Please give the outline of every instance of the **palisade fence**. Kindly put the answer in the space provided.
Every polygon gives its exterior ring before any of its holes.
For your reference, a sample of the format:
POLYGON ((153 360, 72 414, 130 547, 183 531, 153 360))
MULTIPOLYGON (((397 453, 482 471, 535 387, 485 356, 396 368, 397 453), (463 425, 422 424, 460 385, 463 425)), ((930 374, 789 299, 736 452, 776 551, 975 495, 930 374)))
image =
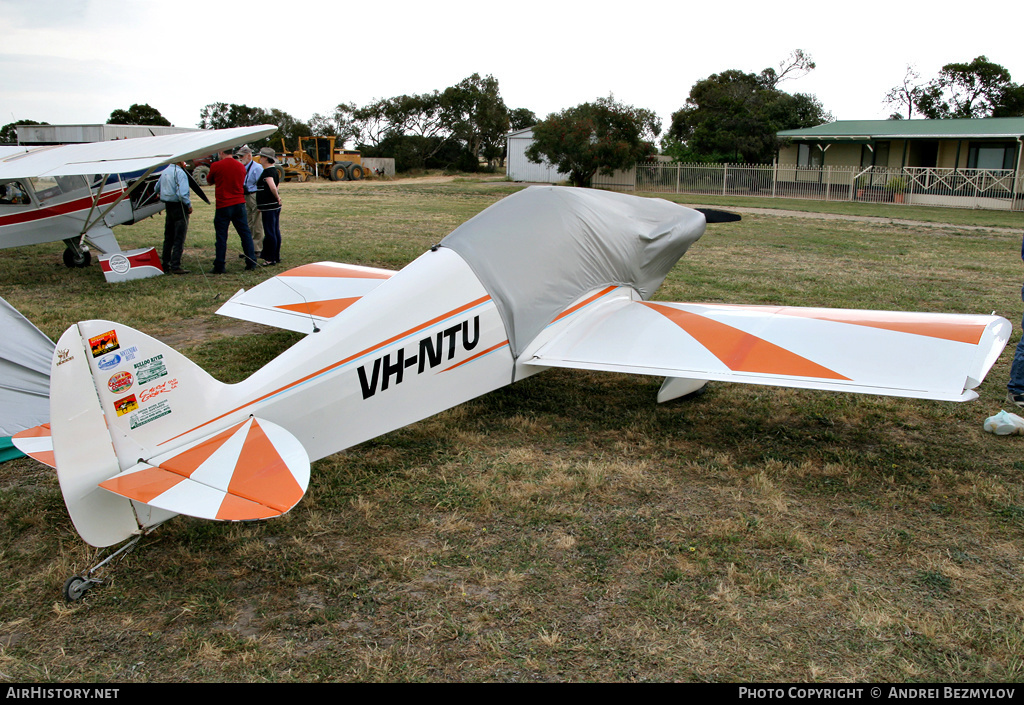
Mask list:
POLYGON ((640 163, 633 170, 617 172, 612 176, 596 175, 592 187, 616 190, 680 194, 754 196, 839 201, 859 201, 983 209, 1024 210, 1024 177, 1017 176, 1014 170, 968 169, 857 167, 838 166, 798 167, 791 165, 692 164, 665 162, 640 163))

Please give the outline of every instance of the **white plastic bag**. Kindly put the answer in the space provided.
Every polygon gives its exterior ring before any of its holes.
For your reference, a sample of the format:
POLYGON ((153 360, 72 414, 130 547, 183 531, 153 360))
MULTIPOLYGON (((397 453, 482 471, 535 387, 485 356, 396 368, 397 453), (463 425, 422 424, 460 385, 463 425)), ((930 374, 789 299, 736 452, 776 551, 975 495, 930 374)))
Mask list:
POLYGON ((1019 435, 1024 434, 1024 418, 1015 414, 1009 413, 1004 410, 994 416, 987 418, 984 423, 983 427, 985 431, 999 435, 1019 435))

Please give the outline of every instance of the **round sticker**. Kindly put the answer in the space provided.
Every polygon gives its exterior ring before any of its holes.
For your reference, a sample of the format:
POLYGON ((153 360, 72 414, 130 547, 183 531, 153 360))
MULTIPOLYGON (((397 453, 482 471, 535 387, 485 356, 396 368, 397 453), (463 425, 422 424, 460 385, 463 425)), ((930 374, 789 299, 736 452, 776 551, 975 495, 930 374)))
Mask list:
POLYGON ((120 393, 129 389, 132 385, 134 381, 132 374, 126 371, 114 374, 108 381, 108 387, 112 393, 120 393))
POLYGON ((119 274, 125 274, 130 270, 131 266, 129 259, 122 254, 113 254, 108 261, 110 266, 113 271, 119 274))

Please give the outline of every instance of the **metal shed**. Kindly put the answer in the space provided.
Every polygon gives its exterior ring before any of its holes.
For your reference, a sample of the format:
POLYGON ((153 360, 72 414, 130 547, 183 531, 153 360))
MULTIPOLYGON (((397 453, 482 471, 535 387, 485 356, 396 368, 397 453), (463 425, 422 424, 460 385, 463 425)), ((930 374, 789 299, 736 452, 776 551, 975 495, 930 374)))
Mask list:
POLYGON ((508 133, 507 138, 507 175, 512 181, 547 183, 557 183, 568 180, 568 174, 560 172, 554 166, 547 162, 538 164, 527 159, 525 152, 533 141, 533 128, 526 128, 521 130, 508 133))
POLYGON ((130 138, 156 136, 195 131, 199 128, 186 128, 170 126, 150 126, 99 124, 77 124, 75 125, 16 125, 18 144, 23 145, 80 144, 130 138))

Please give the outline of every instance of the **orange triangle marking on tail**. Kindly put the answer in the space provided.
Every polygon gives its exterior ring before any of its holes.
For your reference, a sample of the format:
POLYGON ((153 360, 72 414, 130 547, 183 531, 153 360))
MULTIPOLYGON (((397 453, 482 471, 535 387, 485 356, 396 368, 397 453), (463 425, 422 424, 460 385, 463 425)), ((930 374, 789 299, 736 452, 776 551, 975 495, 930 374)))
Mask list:
POLYGON ((287 511, 303 497, 302 489, 256 419, 250 428, 228 488, 229 493, 275 508, 282 512, 287 511))
POLYGON ((56 468, 55 456, 53 451, 41 451, 28 454, 28 455, 37 461, 46 465, 52 468, 56 468))
POLYGON ((350 298, 316 301, 293 304, 279 305, 275 307, 281 309, 308 315, 312 315, 324 318, 332 318, 342 312, 362 297, 352 297, 350 298))
POLYGON ((13 435, 14 438, 25 438, 48 437, 52 435, 49 422, 39 426, 33 427, 20 432, 13 435))
POLYGON ((235 495, 227 494, 220 506, 216 518, 225 521, 240 521, 273 518, 283 513, 259 503, 251 501, 235 495))
POLYGON ((785 375, 825 379, 848 380, 848 378, 774 344, 733 327, 687 311, 648 302, 642 303, 665 316, 689 334, 733 371, 785 375))
POLYGON ((230 439, 243 423, 232 427, 161 463, 160 467, 171 472, 176 473, 184 477, 189 477, 215 452, 226 442, 230 439))
POLYGON ((153 467, 136 472, 112 478, 98 485, 124 497, 146 503, 185 480, 185 478, 180 475, 153 467))

